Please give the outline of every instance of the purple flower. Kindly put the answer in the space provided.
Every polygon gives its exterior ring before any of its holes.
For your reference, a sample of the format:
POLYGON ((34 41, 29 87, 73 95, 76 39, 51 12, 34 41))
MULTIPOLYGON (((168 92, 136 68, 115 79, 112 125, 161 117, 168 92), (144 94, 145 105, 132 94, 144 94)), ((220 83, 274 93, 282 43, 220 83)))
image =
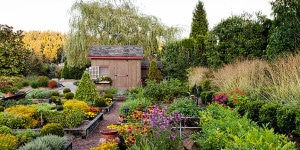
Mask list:
POLYGON ((169 137, 172 141, 173 140, 175 139, 175 136, 172 134, 170 134, 169 137))

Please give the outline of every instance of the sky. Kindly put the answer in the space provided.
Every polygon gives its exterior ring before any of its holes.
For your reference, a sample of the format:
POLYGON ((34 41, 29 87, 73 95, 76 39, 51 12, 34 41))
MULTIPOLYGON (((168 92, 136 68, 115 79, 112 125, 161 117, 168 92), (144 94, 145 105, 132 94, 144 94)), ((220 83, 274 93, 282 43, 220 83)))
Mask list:
MULTIPOLYGON (((69 18, 70 20, 69 9, 76 0, 0 0, 0 24, 6 24, 13 27, 16 30, 30 31, 35 30, 44 31, 48 30, 66 33, 69 31, 69 18)), ((190 31, 193 14, 195 8, 198 0, 135 0, 141 11, 146 14, 155 16, 161 19, 162 23, 168 26, 175 26, 183 28, 184 30, 182 37, 188 37, 190 31)), ((247 12, 251 14, 259 11, 271 18, 271 9, 270 0, 201 0, 204 4, 204 8, 207 14, 207 18, 210 30, 223 19, 225 19, 233 15, 238 15, 247 12)))

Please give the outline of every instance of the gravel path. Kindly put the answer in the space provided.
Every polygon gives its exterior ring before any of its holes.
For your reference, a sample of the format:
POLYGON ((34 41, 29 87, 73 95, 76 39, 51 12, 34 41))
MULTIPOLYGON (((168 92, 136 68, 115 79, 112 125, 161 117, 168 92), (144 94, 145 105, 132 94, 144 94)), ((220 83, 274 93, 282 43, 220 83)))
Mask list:
POLYGON ((124 102, 120 101, 117 101, 111 110, 111 111, 103 115, 103 119, 98 126, 94 131, 87 139, 75 138, 72 139, 72 149, 75 150, 89 150, 89 148, 97 146, 99 141, 101 137, 100 131, 107 128, 105 127, 108 126, 108 125, 118 123, 119 117, 119 109, 121 105, 124 102))

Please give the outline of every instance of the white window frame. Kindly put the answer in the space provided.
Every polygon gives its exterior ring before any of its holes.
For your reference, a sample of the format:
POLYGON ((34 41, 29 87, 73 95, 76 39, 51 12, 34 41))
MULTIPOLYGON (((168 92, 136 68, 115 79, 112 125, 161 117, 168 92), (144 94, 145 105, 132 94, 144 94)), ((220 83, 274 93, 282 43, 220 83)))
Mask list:
POLYGON ((107 76, 109 75, 109 71, 108 66, 92 66, 88 68, 89 71, 88 71, 92 79, 97 79, 99 77, 103 76, 107 76), (106 72, 101 71, 101 69, 106 69, 106 72))

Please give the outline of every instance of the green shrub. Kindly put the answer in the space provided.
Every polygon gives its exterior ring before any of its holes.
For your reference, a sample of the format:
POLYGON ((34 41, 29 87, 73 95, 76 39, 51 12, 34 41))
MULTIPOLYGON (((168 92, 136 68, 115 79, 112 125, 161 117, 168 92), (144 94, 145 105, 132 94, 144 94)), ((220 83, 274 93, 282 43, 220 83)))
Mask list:
POLYGON ((71 92, 67 92, 69 93, 66 93, 64 97, 65 97, 65 99, 69 100, 74 98, 74 94, 71 92))
POLYGON ((28 143, 27 143, 23 146, 18 149, 19 150, 60 150, 64 149, 64 144, 66 143, 66 139, 63 137, 62 137, 55 135, 47 135, 45 136, 36 138, 36 139, 28 143))
POLYGON ((38 133, 35 132, 31 129, 25 129, 27 130, 20 131, 16 133, 16 137, 17 137, 20 144, 22 145, 22 144, 30 142, 38 136, 38 133))
POLYGON ((85 112, 78 110, 74 110, 76 111, 71 111, 68 113, 67 114, 64 121, 64 126, 68 127, 69 128, 74 128, 81 124, 85 118, 84 113, 85 112))
POLYGON ((31 87, 35 89, 36 88, 38 88, 38 82, 36 81, 32 81, 30 84, 31 87))
POLYGON ((52 98, 52 96, 56 96, 59 97, 59 95, 60 95, 58 91, 52 91, 50 95, 52 98))
POLYGON ((223 107, 222 105, 215 104, 207 106, 205 111, 199 112, 200 120, 199 124, 201 128, 201 132, 193 133, 192 137, 196 142, 200 146, 199 149, 207 150, 216 149, 291 149, 295 150, 296 146, 294 142, 289 142, 288 138, 284 135, 280 134, 276 134, 273 129, 261 128, 255 123, 245 117, 240 117, 236 109, 232 109, 229 107, 223 107))
POLYGON ((13 134, 13 133, 12 129, 4 125, 3 125, 1 126, 0 127, 0 134, 13 134))
POLYGON ((51 97, 51 93, 54 91, 50 90, 36 89, 25 96, 27 97, 25 98, 30 99, 47 99, 51 97))
MULTIPOLYGON (((0 112, 3 112, 5 108, 4 106, 0 105, 0 112)), ((1 103, 0 102, 0 104, 1 104, 1 103)))
POLYGON ((277 111, 277 107, 278 109, 279 105, 274 103, 266 103, 268 104, 264 104, 259 111, 259 125, 264 126, 262 125, 267 125, 269 129, 270 128, 274 128, 276 132, 277 131, 278 131, 276 119, 277 111))
POLYGON ((65 116, 63 111, 54 111, 50 113, 48 113, 44 116, 45 120, 49 123, 54 123, 61 124, 63 126, 64 124, 65 116))
POLYGON ((71 92, 70 88, 64 88, 63 90, 63 94, 65 94, 71 92))
POLYGON ((24 98, 26 99, 14 100, 0 100, 0 105, 6 107, 6 108, 11 106, 20 105, 30 105, 35 103, 31 100, 24 98))
POLYGON ((109 98, 113 99, 113 95, 109 93, 106 93, 104 97, 105 98, 109 98))
POLYGON ((29 86, 30 82, 26 80, 25 79, 22 83, 23 88, 24 87, 29 86))
POLYGON ((299 137, 300 135, 300 109, 298 108, 295 112, 296 117, 295 115, 295 122, 294 120, 295 124, 295 130, 292 132, 298 135, 299 137))
POLYGON ((209 91, 214 90, 212 85, 212 81, 214 81, 210 78, 205 78, 201 81, 200 85, 201 83, 200 88, 202 91, 209 91))
POLYGON ((186 84, 182 84, 179 80, 175 79, 170 79, 169 81, 165 81, 165 80, 159 83, 154 82, 156 81, 150 81, 152 80, 147 81, 147 85, 144 89, 143 92, 143 96, 147 98, 149 98, 153 100, 153 102, 164 101, 174 100, 174 97, 180 97, 188 92, 188 89, 186 84))
POLYGON ((201 108, 198 104, 197 106, 195 100, 189 98, 179 98, 167 107, 168 108, 167 110, 170 114, 174 112, 177 112, 181 114, 185 117, 197 117, 198 115, 198 111, 202 110, 201 109, 201 108))
POLYGON ((8 128, 16 129, 33 128, 37 126, 38 122, 38 121, 28 116, 21 115, 17 115, 13 113, 7 112, 1 112, 0 115, 0 125, 4 125, 10 127, 8 128))
POLYGON ((97 107, 106 107, 107 106, 105 100, 105 98, 104 97, 100 97, 100 96, 94 100, 94 106, 97 107))
POLYGON ((48 87, 48 83, 50 79, 46 76, 38 76, 37 83, 38 81, 38 87, 48 87))
POLYGON ((255 122, 258 122, 259 120, 259 111, 261 107, 265 104, 264 102, 259 100, 254 100, 256 101, 249 101, 249 103, 247 105, 247 110, 246 108, 247 116, 248 118, 255 122))
POLYGON ((49 123, 44 126, 42 128, 40 132, 41 135, 43 136, 51 134, 52 135, 56 135, 62 137, 64 136, 64 130, 61 124, 55 123, 49 123))
POLYGON ((84 73, 75 92, 74 98, 78 100, 87 101, 85 102, 90 102, 92 103, 98 96, 99 98, 99 93, 97 91, 95 83, 92 81, 90 76, 89 73, 85 72, 84 73))
POLYGON ((23 88, 23 87, 22 83, 18 82, 19 83, 14 83, 13 86, 19 89, 23 88))
POLYGON ((0 134, 0 146, 1 150, 13 150, 17 149, 18 144, 18 140, 17 137, 11 134, 0 134))
POLYGON ((151 100, 147 98, 137 98, 135 99, 129 99, 124 102, 120 107, 119 112, 120 115, 126 115, 124 111, 126 107, 127 108, 129 109, 129 110, 127 115, 131 115, 133 111, 140 109, 140 110, 144 110, 149 107, 150 103, 151 105, 151 100))
POLYGON ((202 93, 201 91, 200 98, 203 104, 210 104, 211 103, 215 93, 215 91, 203 91, 202 93))
POLYGON ((0 76, 0 81, 4 81, 7 82, 11 85, 14 85, 12 84, 16 83, 20 82, 24 80, 24 77, 20 76, 0 76))
POLYGON ((294 107, 282 105, 277 108, 276 119, 278 130, 278 132, 284 134, 288 134, 295 130, 295 119, 296 109, 294 107))

